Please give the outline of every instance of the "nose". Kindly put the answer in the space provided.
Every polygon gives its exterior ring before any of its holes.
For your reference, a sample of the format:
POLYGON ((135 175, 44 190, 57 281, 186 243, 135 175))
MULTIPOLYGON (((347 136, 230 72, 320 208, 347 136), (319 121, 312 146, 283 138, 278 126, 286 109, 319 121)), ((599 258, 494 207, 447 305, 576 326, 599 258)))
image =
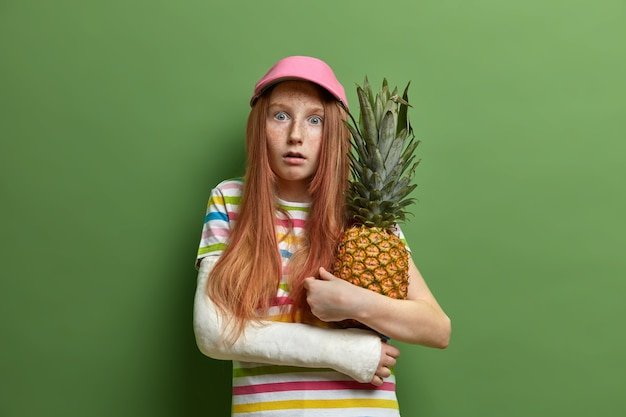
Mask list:
POLYGON ((292 144, 300 144, 303 142, 304 134, 304 129, 301 123, 300 123, 296 120, 294 120, 291 126, 291 128, 289 134, 289 143, 292 144))

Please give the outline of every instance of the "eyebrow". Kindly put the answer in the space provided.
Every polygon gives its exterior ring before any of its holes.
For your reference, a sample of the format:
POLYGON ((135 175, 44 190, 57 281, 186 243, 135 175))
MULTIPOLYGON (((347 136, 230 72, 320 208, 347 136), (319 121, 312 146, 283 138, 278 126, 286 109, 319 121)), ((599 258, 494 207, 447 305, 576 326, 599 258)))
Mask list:
MULTIPOLYGON (((288 105, 284 103, 280 102, 271 102, 268 107, 269 109, 278 108, 283 108, 290 109, 292 108, 288 105)), ((307 106, 307 111, 310 112, 314 112, 323 113, 324 111, 324 106, 313 105, 311 107, 307 106)))

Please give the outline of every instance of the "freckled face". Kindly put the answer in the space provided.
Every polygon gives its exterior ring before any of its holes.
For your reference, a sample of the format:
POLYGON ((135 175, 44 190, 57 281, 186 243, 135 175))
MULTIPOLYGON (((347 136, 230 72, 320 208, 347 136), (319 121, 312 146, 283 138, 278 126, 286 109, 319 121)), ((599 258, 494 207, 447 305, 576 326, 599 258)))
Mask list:
POLYGON ((309 181, 318 168, 322 138, 324 114, 323 102, 316 87, 308 82, 300 81, 285 81, 275 86, 270 94, 268 111, 266 119, 266 133, 270 165, 278 179, 279 196, 285 199, 293 201, 307 201, 308 194, 307 189, 309 181))

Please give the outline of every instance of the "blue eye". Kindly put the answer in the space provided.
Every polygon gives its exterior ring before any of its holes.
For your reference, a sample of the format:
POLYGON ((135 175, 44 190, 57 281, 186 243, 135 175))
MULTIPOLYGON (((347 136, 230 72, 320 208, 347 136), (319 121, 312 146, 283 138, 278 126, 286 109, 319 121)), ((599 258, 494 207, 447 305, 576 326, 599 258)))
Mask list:
POLYGON ((310 118, 310 122, 315 125, 318 125, 322 124, 322 118, 317 116, 314 116, 310 118))
POLYGON ((282 121, 287 120, 288 116, 283 112, 279 112, 274 116, 276 120, 282 121))

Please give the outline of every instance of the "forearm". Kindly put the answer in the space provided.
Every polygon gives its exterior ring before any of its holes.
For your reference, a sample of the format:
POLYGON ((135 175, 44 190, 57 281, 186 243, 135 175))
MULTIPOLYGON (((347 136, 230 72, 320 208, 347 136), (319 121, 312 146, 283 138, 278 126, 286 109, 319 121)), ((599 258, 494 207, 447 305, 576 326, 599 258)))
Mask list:
POLYGON ((206 280, 217 258, 208 257, 203 259, 200 267, 194 305, 194 329, 198 347, 205 355, 218 359, 237 360, 293 366, 312 367, 325 367, 337 370, 361 382, 369 382, 376 371, 380 357, 381 347, 379 338, 373 332, 357 330, 342 330, 322 328, 296 323, 265 322, 260 325, 248 323, 242 336, 232 344, 227 338, 229 328, 206 293, 206 280))
POLYGON ((451 332, 451 322, 432 294, 414 263, 411 259, 409 265, 410 284, 406 300, 392 299, 362 288, 357 289, 362 293, 354 299, 359 300, 359 305, 353 306, 352 310, 356 320, 361 322, 395 340, 432 347, 443 348, 447 347, 451 332))
POLYGON ((450 321, 444 312, 423 300, 397 300, 363 289, 360 301, 361 308, 356 309, 353 318, 358 321, 394 340, 408 343, 440 348, 446 348, 450 335, 450 321))
POLYGON ((443 348, 447 346, 451 331, 450 321, 439 305, 412 261, 409 264, 410 283, 406 300, 400 300, 391 298, 351 284, 334 276, 323 268, 320 268, 319 280, 309 276, 305 281, 307 292, 307 301, 311 307, 311 311, 320 319, 327 322, 342 321, 346 319, 354 319, 395 340, 415 344, 443 348))

